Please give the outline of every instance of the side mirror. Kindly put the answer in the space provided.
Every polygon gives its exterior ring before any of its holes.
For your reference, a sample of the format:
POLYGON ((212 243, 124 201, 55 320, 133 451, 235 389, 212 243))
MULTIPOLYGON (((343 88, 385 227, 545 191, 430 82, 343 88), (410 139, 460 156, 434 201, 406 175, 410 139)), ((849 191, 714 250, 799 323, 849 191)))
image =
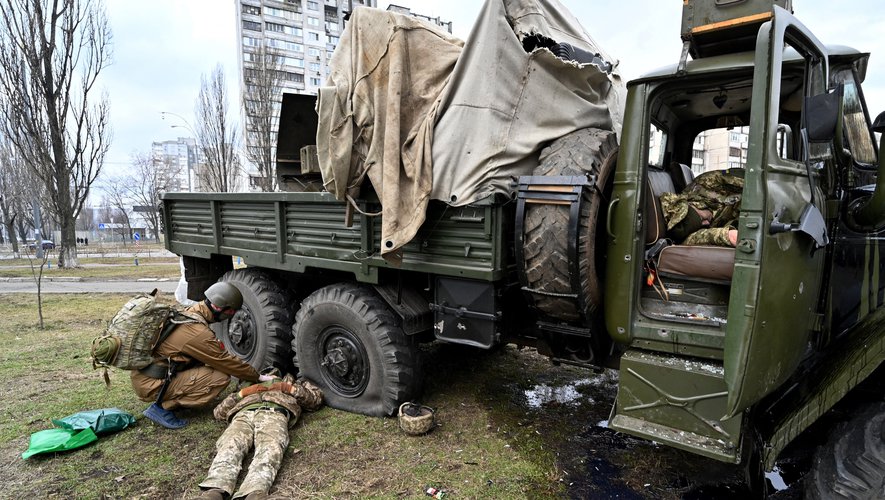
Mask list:
POLYGON ((807 132, 807 140, 811 142, 828 142, 835 137, 837 124, 840 117, 840 105, 842 101, 843 87, 841 83, 834 91, 806 98, 805 113, 805 125, 807 132))
POLYGON ((881 112, 876 118, 873 123, 872 128, 873 132, 881 133, 885 133, 885 112, 881 112))

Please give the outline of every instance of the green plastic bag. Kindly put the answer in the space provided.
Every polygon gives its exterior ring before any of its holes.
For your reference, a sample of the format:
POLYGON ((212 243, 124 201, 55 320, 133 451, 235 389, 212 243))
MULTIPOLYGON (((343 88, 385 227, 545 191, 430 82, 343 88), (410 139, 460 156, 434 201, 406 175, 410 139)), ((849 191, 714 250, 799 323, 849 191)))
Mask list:
POLYGON ((84 446, 98 439, 95 433, 89 428, 78 431, 66 429, 48 429, 31 434, 28 450, 22 453, 22 458, 26 459, 34 455, 38 454, 71 450, 84 446))
POLYGON ((72 450, 84 446, 97 440, 97 434, 106 434, 122 430, 135 422, 135 418, 130 414, 116 408, 107 408, 103 409, 81 412, 59 419, 51 420, 59 428, 39 431, 31 435, 28 450, 21 455, 23 459, 39 454, 72 450))
POLYGON ((131 414, 116 408, 106 408, 104 409, 80 412, 63 418, 52 421, 57 427, 76 431, 90 428, 98 435, 116 432, 124 429, 135 422, 135 418, 131 414))

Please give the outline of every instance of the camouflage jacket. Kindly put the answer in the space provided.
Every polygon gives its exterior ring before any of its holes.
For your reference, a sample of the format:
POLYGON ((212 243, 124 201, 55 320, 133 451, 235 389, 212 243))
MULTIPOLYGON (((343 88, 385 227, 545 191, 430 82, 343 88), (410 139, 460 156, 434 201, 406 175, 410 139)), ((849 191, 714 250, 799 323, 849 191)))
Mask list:
POLYGON ((285 408, 290 414, 289 425, 294 425, 300 416, 302 409, 310 411, 318 409, 322 404, 322 391, 317 386, 306 380, 294 381, 288 376, 281 381, 277 381, 273 383, 255 384, 229 395, 215 407, 213 414, 216 419, 230 422, 238 412, 249 406, 262 403, 285 408))
POLYGON ((720 170, 706 172, 697 176, 680 194, 664 193, 660 196, 661 205, 667 224, 667 231, 671 230, 687 217, 690 206, 698 210, 709 210, 713 214, 709 225, 688 236, 682 244, 708 244, 730 246, 727 237, 727 229, 734 229, 739 215, 744 182, 742 177, 720 170))

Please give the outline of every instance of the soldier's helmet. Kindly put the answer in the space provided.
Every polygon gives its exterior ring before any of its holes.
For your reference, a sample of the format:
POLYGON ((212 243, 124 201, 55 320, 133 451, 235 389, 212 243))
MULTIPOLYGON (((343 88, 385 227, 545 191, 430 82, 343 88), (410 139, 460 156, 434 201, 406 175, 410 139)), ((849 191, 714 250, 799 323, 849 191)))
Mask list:
POLYGON ((399 407, 398 418, 400 428, 407 434, 415 436, 421 435, 430 431, 434 425, 434 411, 429 407, 410 402, 406 402, 399 407))
POLYGON ((240 309, 243 303, 242 293, 233 285, 226 282, 217 282, 209 287, 205 292, 206 298, 213 304, 223 309, 229 307, 235 309, 240 309))

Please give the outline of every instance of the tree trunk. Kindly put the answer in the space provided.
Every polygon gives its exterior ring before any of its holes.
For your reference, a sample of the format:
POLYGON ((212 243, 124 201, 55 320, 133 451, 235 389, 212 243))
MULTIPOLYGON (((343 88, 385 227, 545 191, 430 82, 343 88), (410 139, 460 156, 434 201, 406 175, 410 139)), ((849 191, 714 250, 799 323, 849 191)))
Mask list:
POLYGON ((19 255, 18 240, 16 234, 14 222, 12 220, 4 221, 4 223, 7 233, 11 242, 13 255, 19 255))
POLYGON ((79 267, 76 243, 76 233, 74 221, 72 219, 66 223, 62 222, 61 227, 61 240, 59 249, 58 262, 59 268, 74 268, 79 267))

